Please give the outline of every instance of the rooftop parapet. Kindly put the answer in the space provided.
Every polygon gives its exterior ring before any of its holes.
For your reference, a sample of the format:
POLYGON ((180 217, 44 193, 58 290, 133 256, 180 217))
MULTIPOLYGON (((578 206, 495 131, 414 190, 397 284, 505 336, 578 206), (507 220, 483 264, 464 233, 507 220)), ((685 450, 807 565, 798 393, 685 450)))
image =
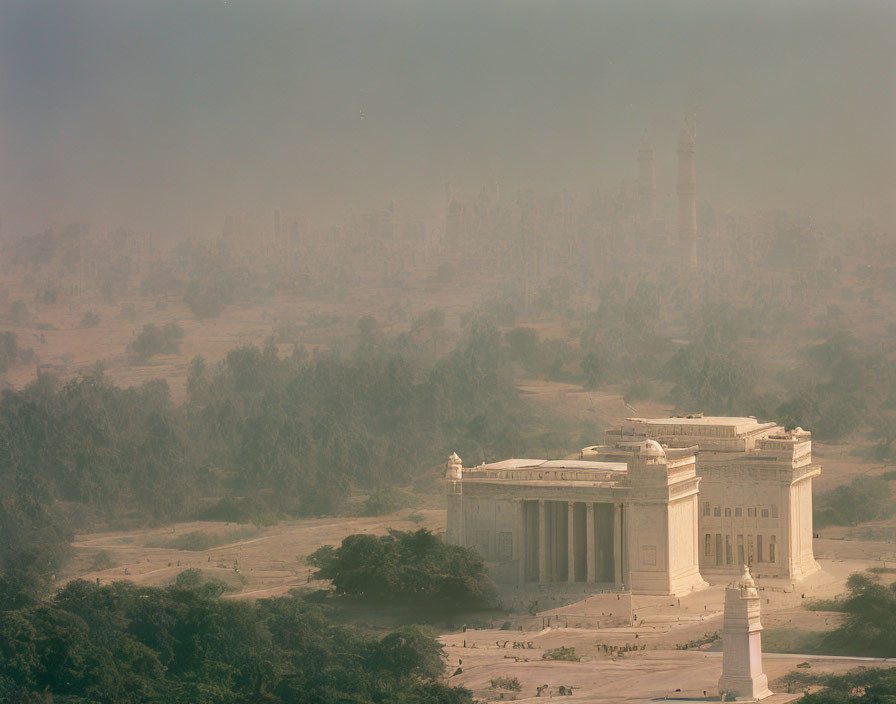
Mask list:
POLYGON ((626 463, 609 461, 577 460, 511 459, 462 469, 463 481, 487 481, 528 482, 536 481, 549 482, 583 482, 607 484, 615 484, 623 481, 629 468, 626 463))
POLYGON ((811 462, 811 433, 800 428, 787 432, 773 435, 759 440, 758 447, 759 454, 765 456, 771 456, 777 459, 791 462, 794 468, 811 462))
POLYGON ((653 419, 641 418, 627 418, 620 428, 607 430, 604 437, 608 443, 631 441, 647 437, 658 441, 669 447, 685 447, 697 444, 702 452, 745 452, 755 449, 758 441, 771 435, 776 435, 784 432, 784 428, 772 422, 761 423, 752 417, 708 417, 697 415, 653 419))

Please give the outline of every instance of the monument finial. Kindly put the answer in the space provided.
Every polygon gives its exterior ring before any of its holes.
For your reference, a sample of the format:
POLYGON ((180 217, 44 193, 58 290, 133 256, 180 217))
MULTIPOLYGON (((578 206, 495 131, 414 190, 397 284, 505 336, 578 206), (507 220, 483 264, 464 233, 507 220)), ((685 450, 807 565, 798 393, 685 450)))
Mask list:
POLYGON ((462 479, 462 461, 455 451, 453 452, 448 459, 446 466, 446 479, 462 479))

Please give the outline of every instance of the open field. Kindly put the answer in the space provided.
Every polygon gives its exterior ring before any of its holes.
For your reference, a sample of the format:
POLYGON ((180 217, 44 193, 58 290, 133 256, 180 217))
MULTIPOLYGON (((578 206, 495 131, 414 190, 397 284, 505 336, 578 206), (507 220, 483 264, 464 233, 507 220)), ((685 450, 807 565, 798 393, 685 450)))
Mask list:
MULTIPOLYGON (((180 550, 168 547, 148 547, 157 544, 164 544, 186 535, 201 533, 211 536, 232 533, 241 527, 236 524, 194 522, 141 531, 99 533, 78 535, 73 544, 77 554, 69 576, 104 582, 127 579, 141 585, 158 586, 172 583, 177 574, 189 568, 197 568, 238 588, 236 598, 257 598, 286 594, 291 588, 308 586, 311 567, 305 564, 306 556, 324 544, 339 544, 344 537, 356 533, 385 534, 389 528, 408 530, 423 527, 438 531, 444 529, 446 512, 437 510, 416 510, 425 517, 419 524, 406 519, 411 509, 388 516, 367 518, 350 518, 340 517, 282 522, 275 526, 257 530, 253 536, 201 550, 180 550), (97 571, 89 569, 99 551, 104 551, 115 566, 97 571)), ((313 582, 310 588, 318 588, 313 582)))
MULTIPOLYGON (((589 702, 647 700, 664 697, 701 699, 714 693, 722 665, 717 643, 686 652, 675 647, 721 630, 724 585, 718 583, 707 590, 678 599, 665 597, 635 597, 630 608, 636 623, 604 628, 577 627, 614 608, 627 612, 627 604, 609 595, 598 595, 555 607, 545 592, 540 601, 543 608, 534 618, 523 609, 496 617, 495 625, 508 621, 504 628, 468 629, 443 636, 450 672, 463 669, 449 681, 469 687, 482 699, 498 699, 500 695, 488 682, 498 676, 517 677, 524 686, 516 701, 534 700, 537 687, 547 684, 555 696, 560 685, 574 687, 569 701, 589 702), (543 652, 560 646, 575 647, 583 662, 542 661, 543 652), (616 658, 605 651, 603 645, 640 648, 616 658), (533 629, 530 625, 535 619, 550 626, 533 629), (532 645, 523 649, 511 648, 513 641, 532 645)), ((336 544, 351 533, 383 534, 390 528, 409 530, 420 526, 441 532, 445 526, 445 512, 426 508, 419 524, 407 520, 410 510, 374 518, 333 518, 286 521, 272 527, 255 529, 234 524, 195 522, 151 530, 78 535, 74 543, 77 557, 68 578, 79 577, 107 582, 125 578, 146 586, 171 584, 178 573, 193 566, 230 584, 233 591, 225 598, 252 599, 283 595, 293 588, 317 589, 304 558, 322 544, 336 544), (213 546, 196 550, 153 547, 200 534, 213 546), (102 550, 115 566, 97 571, 89 568, 102 550), (231 535, 235 541, 216 544, 231 535)), ((793 588, 776 580, 758 579, 764 601, 762 618, 769 651, 791 643, 812 643, 811 636, 837 627, 841 614, 807 611, 801 607, 811 598, 830 598, 842 593, 847 575, 881 563, 879 558, 896 561, 896 546, 887 543, 821 539, 816 544, 822 570, 793 588)), ((855 667, 876 664, 869 660, 765 652, 765 667, 771 681, 808 660, 813 672, 842 672, 855 667)), ((786 702, 791 698, 778 695, 772 702, 786 702)), ((515 695, 505 691, 505 701, 515 695)))

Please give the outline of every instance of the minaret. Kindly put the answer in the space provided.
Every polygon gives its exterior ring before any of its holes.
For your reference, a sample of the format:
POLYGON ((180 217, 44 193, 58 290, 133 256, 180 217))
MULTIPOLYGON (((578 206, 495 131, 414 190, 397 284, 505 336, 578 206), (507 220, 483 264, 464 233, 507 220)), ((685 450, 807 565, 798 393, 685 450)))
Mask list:
POLYGON ((756 586, 748 567, 744 565, 741 577, 726 588, 723 627, 723 672, 718 684, 720 696, 741 700, 752 701, 765 698, 773 694, 768 688, 768 680, 762 669, 760 607, 760 600, 756 586))
POLYGON ((642 226, 647 226, 656 219, 656 181, 655 150, 645 131, 638 152, 639 173, 638 182, 638 188, 640 204, 640 218, 642 226))
POLYGON ((680 132, 678 144, 678 181, 677 185, 678 199, 678 232, 680 261, 682 269, 691 269, 696 267, 696 236, 697 232, 696 211, 695 140, 688 128, 684 127, 680 132))
POLYGON ((462 461, 456 453, 452 453, 446 464, 446 472, 447 524, 446 538, 449 544, 464 545, 463 504, 463 493, 462 488, 463 472, 462 461))

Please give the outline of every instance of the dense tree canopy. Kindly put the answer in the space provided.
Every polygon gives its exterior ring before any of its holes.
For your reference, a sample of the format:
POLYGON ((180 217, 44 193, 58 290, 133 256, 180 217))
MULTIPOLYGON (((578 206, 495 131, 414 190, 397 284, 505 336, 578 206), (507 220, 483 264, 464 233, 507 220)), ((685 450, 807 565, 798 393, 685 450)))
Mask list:
POLYGON ((273 345, 237 347, 214 366, 197 357, 191 363, 185 404, 173 404, 165 380, 155 380, 133 388, 117 388, 98 371, 64 383, 47 374, 20 391, 4 390, 0 399, 0 572, 27 564, 45 577, 59 567, 70 530, 99 522, 159 522, 204 516, 225 520, 266 520, 280 516, 308 516, 339 512, 351 489, 374 490, 402 483, 441 462, 454 450, 474 459, 523 450, 520 428, 528 413, 509 379, 501 370, 500 334, 489 325, 480 325, 445 357, 428 364, 395 345, 369 340, 353 355, 328 354, 310 360, 302 348, 283 359, 273 345))
POLYGON ((297 596, 248 602, 222 599, 201 583, 187 578, 168 588, 139 587, 126 581, 101 587, 85 581, 73 581, 45 604, 0 613, 0 701, 9 702, 63 701, 72 703, 159 704, 288 704, 354 702, 361 704, 460 704, 473 701, 467 691, 442 684, 438 679, 444 668, 439 643, 412 626, 378 638, 348 627, 331 625, 318 607, 308 607, 297 596))

